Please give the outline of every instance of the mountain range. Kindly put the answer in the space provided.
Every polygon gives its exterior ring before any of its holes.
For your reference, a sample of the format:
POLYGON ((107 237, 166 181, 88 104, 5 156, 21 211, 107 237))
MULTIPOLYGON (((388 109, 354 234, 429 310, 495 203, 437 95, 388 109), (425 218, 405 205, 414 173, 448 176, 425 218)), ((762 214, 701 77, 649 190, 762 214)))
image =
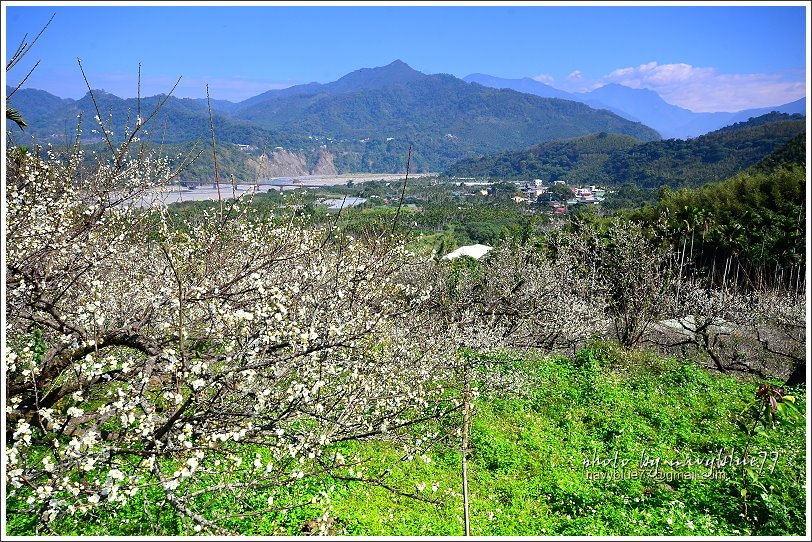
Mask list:
MULTIPOLYGON (((214 131, 219 148, 235 150, 232 163, 249 160, 265 164, 264 168, 236 167, 236 179, 267 175, 300 175, 317 171, 360 172, 403 172, 409 147, 413 149, 411 165, 412 172, 442 171, 460 160, 529 147, 543 143, 600 133, 617 134, 642 142, 661 140, 659 131, 641 121, 652 116, 661 118, 674 109, 650 91, 605 87, 579 98, 530 79, 518 81, 515 88, 492 88, 505 82, 484 76, 470 83, 447 74, 426 75, 397 60, 383 67, 358 69, 331 83, 309 83, 263 93, 240 102, 212 100, 214 131)), ((115 140, 121 141, 125 131, 163 102, 160 112, 151 118, 142 139, 181 147, 212 140, 207 100, 158 96, 140 99, 123 99, 98 89, 78 100, 61 98, 41 90, 21 88, 8 102, 20 110, 29 126, 23 133, 6 123, 17 143, 67 143, 76 137, 77 118, 82 118, 82 141, 91 143, 104 141, 94 118, 99 114, 115 140)), ((682 110, 686 115, 701 115, 682 110)))
POLYGON ((751 109, 735 112, 695 112, 665 102, 656 92, 646 89, 635 89, 617 84, 609 84, 585 93, 569 93, 530 78, 512 79, 505 79, 483 74, 471 74, 462 79, 468 82, 475 83, 491 88, 511 89, 540 96, 577 101, 599 109, 606 109, 630 120, 640 122, 657 130, 664 139, 674 138, 683 139, 701 135, 731 124, 737 123, 775 111, 790 114, 806 114, 805 98, 773 107, 751 109))
MULTIPOLYGON (((469 84, 447 74, 426 75, 397 60, 384 67, 360 69, 328 84, 310 83, 267 92, 238 103, 213 101, 215 134, 220 142, 252 146, 259 149, 280 147, 307 154, 320 147, 333 153, 335 166, 342 171, 403 171, 409 145, 413 146, 412 171, 437 171, 465 158, 521 147, 564 137, 574 137, 600 131, 625 134, 645 141, 659 139, 657 131, 604 110, 597 110, 582 103, 469 84)), ((28 132, 40 139, 64 140, 78 114, 93 120, 97 111, 90 94, 77 101, 42 95, 42 91, 20 90, 10 98, 32 127, 28 132)), ((152 123, 152 140, 175 142, 199 139, 205 141, 211 139, 207 104, 203 100, 169 98, 152 123)), ((139 104, 136 99, 121 99, 102 91, 92 92, 102 115, 120 134, 122 126, 133 125, 139 104)), ((141 111, 148 111, 164 97, 158 96, 142 100, 141 111)), ((91 141, 95 135, 86 130, 84 137, 91 141)))

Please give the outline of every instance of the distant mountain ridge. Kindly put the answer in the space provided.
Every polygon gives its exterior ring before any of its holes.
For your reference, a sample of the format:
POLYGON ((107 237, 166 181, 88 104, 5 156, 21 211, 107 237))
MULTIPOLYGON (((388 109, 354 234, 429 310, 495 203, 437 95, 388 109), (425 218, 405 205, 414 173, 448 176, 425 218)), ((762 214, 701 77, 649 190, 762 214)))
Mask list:
POLYGON ((462 79, 493 88, 508 88, 545 97, 557 97, 582 102, 596 108, 604 108, 635 122, 639 122, 656 129, 664 139, 696 137, 733 123, 740 122, 774 111, 790 114, 806 114, 806 98, 773 107, 749 109, 737 112, 698 113, 666 102, 655 92, 647 89, 634 89, 617 84, 610 84, 586 93, 568 93, 530 78, 514 79, 506 79, 480 74, 472 74, 462 79))
POLYGON ((464 81, 477 83, 487 87, 496 88, 506 88, 543 97, 555 98, 573 100, 573 94, 553 87, 528 77, 517 79, 504 79, 484 74, 477 73, 471 74, 463 78, 464 81))

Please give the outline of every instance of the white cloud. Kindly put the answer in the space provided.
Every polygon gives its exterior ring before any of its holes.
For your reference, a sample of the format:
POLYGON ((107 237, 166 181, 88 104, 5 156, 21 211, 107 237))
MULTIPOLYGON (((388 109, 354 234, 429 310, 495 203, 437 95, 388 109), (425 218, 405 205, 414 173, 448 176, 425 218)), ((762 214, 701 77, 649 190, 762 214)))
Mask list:
MULTIPOLYGON (((805 96, 805 70, 795 70, 787 73, 751 74, 726 74, 713 67, 699 67, 684 63, 659 64, 653 61, 635 66, 618 68, 603 76, 595 79, 589 78, 577 69, 555 83, 556 87, 569 92, 587 92, 610 83, 616 83, 632 88, 653 90, 667 102, 697 112, 737 111, 754 108, 782 105, 805 96)), ((553 76, 538 75, 534 79, 550 84, 554 81, 553 76)))
POLYGON ((617 69, 611 72, 607 77, 625 77, 630 75, 634 72, 634 68, 620 68, 622 69, 617 69))
POLYGON ((553 76, 545 74, 541 74, 536 76, 532 77, 532 79, 537 80, 536 81, 550 85, 554 85, 555 79, 553 76))
POLYGON ((787 76, 783 74, 725 74, 712 67, 697 67, 683 63, 661 65, 655 62, 650 62, 636 67, 628 67, 616 69, 598 80, 600 84, 616 83, 633 88, 646 88, 657 92, 666 102, 699 112, 728 111, 737 111, 745 109, 778 105, 793 101, 805 95, 804 73, 799 77, 787 76))
POLYGON ((559 81, 557 81, 556 88, 570 92, 586 92, 594 89, 601 85, 601 84, 587 78, 584 75, 580 70, 576 69, 568 74, 566 77, 559 81))

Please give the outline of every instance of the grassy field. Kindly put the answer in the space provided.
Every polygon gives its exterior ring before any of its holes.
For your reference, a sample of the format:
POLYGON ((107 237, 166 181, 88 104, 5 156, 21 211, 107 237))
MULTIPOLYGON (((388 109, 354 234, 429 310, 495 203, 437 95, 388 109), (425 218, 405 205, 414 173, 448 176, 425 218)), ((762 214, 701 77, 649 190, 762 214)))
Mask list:
MULTIPOLYGON (((760 411, 756 384, 708 373, 690 361, 663 358, 647 352, 627 352, 614 345, 601 342, 570 357, 527 357, 507 362, 506 370, 521 373, 528 384, 522 393, 482 392, 474 410, 469 477, 472 536, 634 535, 803 535, 805 531, 805 427, 803 417, 778 416, 779 424, 753 423, 760 411), (744 494, 742 460, 750 465, 744 494), (748 517, 743 516, 743 498, 747 497, 748 517)), ((369 457, 363 476, 383 479, 388 488, 326 476, 305 478, 295 485, 256 493, 256 503, 272 502, 286 509, 220 523, 222 527, 242 535, 303 534, 314 528, 313 518, 324 517, 329 534, 362 535, 423 535, 454 536, 463 534, 460 455, 454 438, 411 461, 401 461, 402 450, 383 440, 341 445, 342 454, 369 457), (318 496, 320 502, 303 506, 292 505, 318 496), (423 501, 397 493, 414 493, 423 501)), ((50 526, 59 535, 195 535, 193 522, 180 518, 162 499, 160 489, 141 492, 123 508, 81 511, 50 526)), ((31 517, 14 511, 24 507, 22 495, 8 503, 8 535, 34 534, 36 527, 31 517)), ((223 511, 239 513, 226 491, 205 508, 212 519, 223 511)), ((805 390, 792 390, 801 414, 805 408, 805 390)), ((247 459, 259 451, 248 450, 247 459)))

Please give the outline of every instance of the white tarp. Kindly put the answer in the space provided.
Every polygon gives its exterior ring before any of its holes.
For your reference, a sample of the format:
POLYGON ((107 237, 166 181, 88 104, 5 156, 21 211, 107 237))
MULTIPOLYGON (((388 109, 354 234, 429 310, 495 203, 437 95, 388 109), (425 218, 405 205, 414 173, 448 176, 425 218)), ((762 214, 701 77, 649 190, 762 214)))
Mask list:
POLYGON ((492 249, 492 247, 480 244, 475 245, 463 246, 442 257, 448 260, 464 256, 469 256, 477 260, 492 249))

